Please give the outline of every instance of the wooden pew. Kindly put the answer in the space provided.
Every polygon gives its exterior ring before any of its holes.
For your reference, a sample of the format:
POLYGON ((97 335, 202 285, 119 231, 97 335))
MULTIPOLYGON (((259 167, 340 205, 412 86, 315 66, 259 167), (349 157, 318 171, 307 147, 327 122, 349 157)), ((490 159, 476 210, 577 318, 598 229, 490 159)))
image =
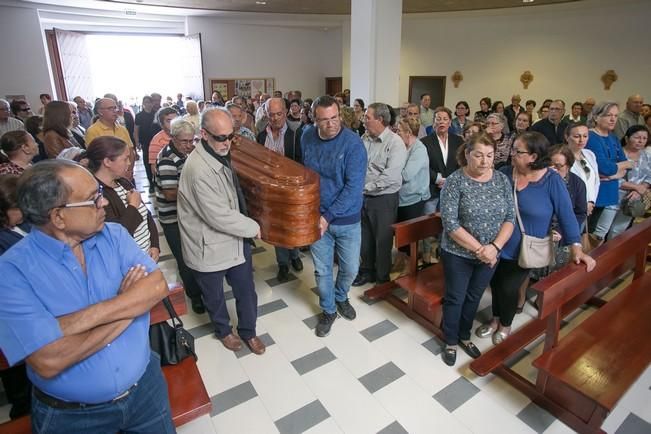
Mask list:
POLYGON ((482 376, 492 372, 505 380, 575 430, 582 433, 602 432, 600 427, 606 417, 626 391, 644 371, 651 360, 651 341, 647 338, 651 332, 651 272, 645 273, 648 244, 651 240, 651 220, 647 220, 595 250, 592 255, 597 261, 597 267, 589 274, 583 265, 569 265, 535 284, 533 288, 538 294, 538 318, 522 327, 501 344, 493 348, 471 363, 471 370, 482 376), (538 370, 536 384, 532 383, 506 366, 507 360, 542 334, 545 338, 543 354, 532 363, 538 370), (599 308, 563 338, 559 338, 561 320, 585 302, 599 308), (594 297, 596 293, 614 282, 632 268, 633 281, 609 301, 594 297))
POLYGON ((394 232, 394 241, 397 248, 409 245, 410 251, 407 274, 387 283, 376 286, 365 291, 364 295, 368 300, 384 299, 396 307, 408 316, 435 334, 442 340, 443 336, 440 327, 442 312, 442 300, 444 292, 443 270, 440 262, 418 271, 418 242, 426 238, 440 235, 442 231, 442 223, 439 215, 431 214, 392 225, 394 232), (407 302, 392 293, 397 288, 402 288, 407 291, 407 302))
MULTIPOLYGON (((212 405, 193 357, 189 357, 176 365, 163 366, 162 370, 167 382, 169 398, 174 425, 178 427, 211 411, 212 405)), ((0 434, 31 434, 30 416, 25 416, 15 420, 0 424, 0 434)), ((177 286, 170 290, 170 299, 175 310, 180 317, 188 312, 183 287, 177 286)), ((150 312, 150 323, 155 324, 169 319, 169 314, 162 303, 158 303, 150 312)))

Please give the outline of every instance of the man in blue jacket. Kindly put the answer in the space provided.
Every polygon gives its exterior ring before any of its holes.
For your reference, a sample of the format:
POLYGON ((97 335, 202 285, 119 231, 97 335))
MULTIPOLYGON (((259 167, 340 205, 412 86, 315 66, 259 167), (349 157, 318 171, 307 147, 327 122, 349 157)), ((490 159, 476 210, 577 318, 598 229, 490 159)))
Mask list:
POLYGON ((320 337, 327 336, 338 313, 346 319, 353 320, 357 315, 348 298, 349 289, 358 271, 361 240, 361 211, 367 159, 366 151, 360 137, 352 131, 342 127, 338 103, 330 96, 321 96, 314 101, 313 106, 315 125, 307 127, 301 139, 304 165, 320 174, 320 223, 321 238, 310 247, 314 262, 316 280, 319 292, 320 306, 323 311, 316 327, 316 335, 320 337), (333 274, 333 261, 336 253, 338 261, 338 272, 335 280, 333 274))

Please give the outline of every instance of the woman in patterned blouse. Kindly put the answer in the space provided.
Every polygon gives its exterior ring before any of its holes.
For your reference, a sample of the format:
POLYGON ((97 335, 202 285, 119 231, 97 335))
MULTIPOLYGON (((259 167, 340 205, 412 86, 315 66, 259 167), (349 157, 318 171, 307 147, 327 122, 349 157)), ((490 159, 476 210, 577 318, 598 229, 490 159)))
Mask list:
POLYGON ((6 132, 0 140, 0 147, 5 155, 0 157, 0 174, 8 174, 21 175, 25 169, 31 165, 32 160, 39 152, 39 148, 31 134, 21 130, 6 132))
POLYGON ((503 114, 497 113, 491 113, 486 120, 486 133, 492 138, 496 145, 496 150, 494 160, 494 164, 496 169, 508 164, 510 157, 513 140, 512 135, 508 134, 505 128, 507 128, 507 119, 503 114))
POLYGON ((514 227, 514 208, 511 185, 505 175, 493 169, 493 160, 495 153, 495 143, 487 134, 478 134, 470 138, 459 150, 458 157, 460 168, 448 177, 441 194, 441 214, 443 229, 441 248, 445 283, 442 326, 446 347, 442 354, 445 363, 452 367, 456 360, 456 349, 458 345, 473 358, 480 357, 480 352, 470 340, 472 324, 482 295, 488 285, 498 263, 500 251, 510 237, 514 227))

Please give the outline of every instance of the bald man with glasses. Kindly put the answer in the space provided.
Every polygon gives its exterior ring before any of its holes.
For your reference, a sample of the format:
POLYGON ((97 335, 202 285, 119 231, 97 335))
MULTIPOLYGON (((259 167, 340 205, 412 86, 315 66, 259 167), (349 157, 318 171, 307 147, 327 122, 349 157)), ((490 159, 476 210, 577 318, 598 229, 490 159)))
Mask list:
POLYGON ((203 112, 201 119, 201 141, 187 158, 180 177, 177 199, 178 222, 181 235, 183 257, 187 266, 191 269, 200 288, 204 303, 214 327, 216 336, 226 348, 232 351, 242 350, 242 339, 253 353, 260 355, 265 352, 265 345, 256 334, 257 308, 257 296, 253 279, 251 252, 251 239, 260 237, 260 225, 247 215, 247 205, 235 171, 231 168, 230 153, 231 143, 235 136, 231 114, 224 108, 216 107, 203 112), (237 336, 233 333, 224 293, 223 282, 225 277, 232 288, 238 317, 237 336))

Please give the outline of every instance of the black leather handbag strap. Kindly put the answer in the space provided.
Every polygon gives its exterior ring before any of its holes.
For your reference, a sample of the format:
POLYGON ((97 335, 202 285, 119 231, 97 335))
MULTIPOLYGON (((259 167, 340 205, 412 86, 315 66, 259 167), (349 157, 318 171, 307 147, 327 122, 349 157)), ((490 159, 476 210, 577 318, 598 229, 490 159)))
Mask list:
POLYGON ((165 297, 162 301, 172 320, 173 327, 177 327, 176 321, 180 327, 183 327, 183 323, 181 319, 180 319, 173 306, 169 297, 165 297))

